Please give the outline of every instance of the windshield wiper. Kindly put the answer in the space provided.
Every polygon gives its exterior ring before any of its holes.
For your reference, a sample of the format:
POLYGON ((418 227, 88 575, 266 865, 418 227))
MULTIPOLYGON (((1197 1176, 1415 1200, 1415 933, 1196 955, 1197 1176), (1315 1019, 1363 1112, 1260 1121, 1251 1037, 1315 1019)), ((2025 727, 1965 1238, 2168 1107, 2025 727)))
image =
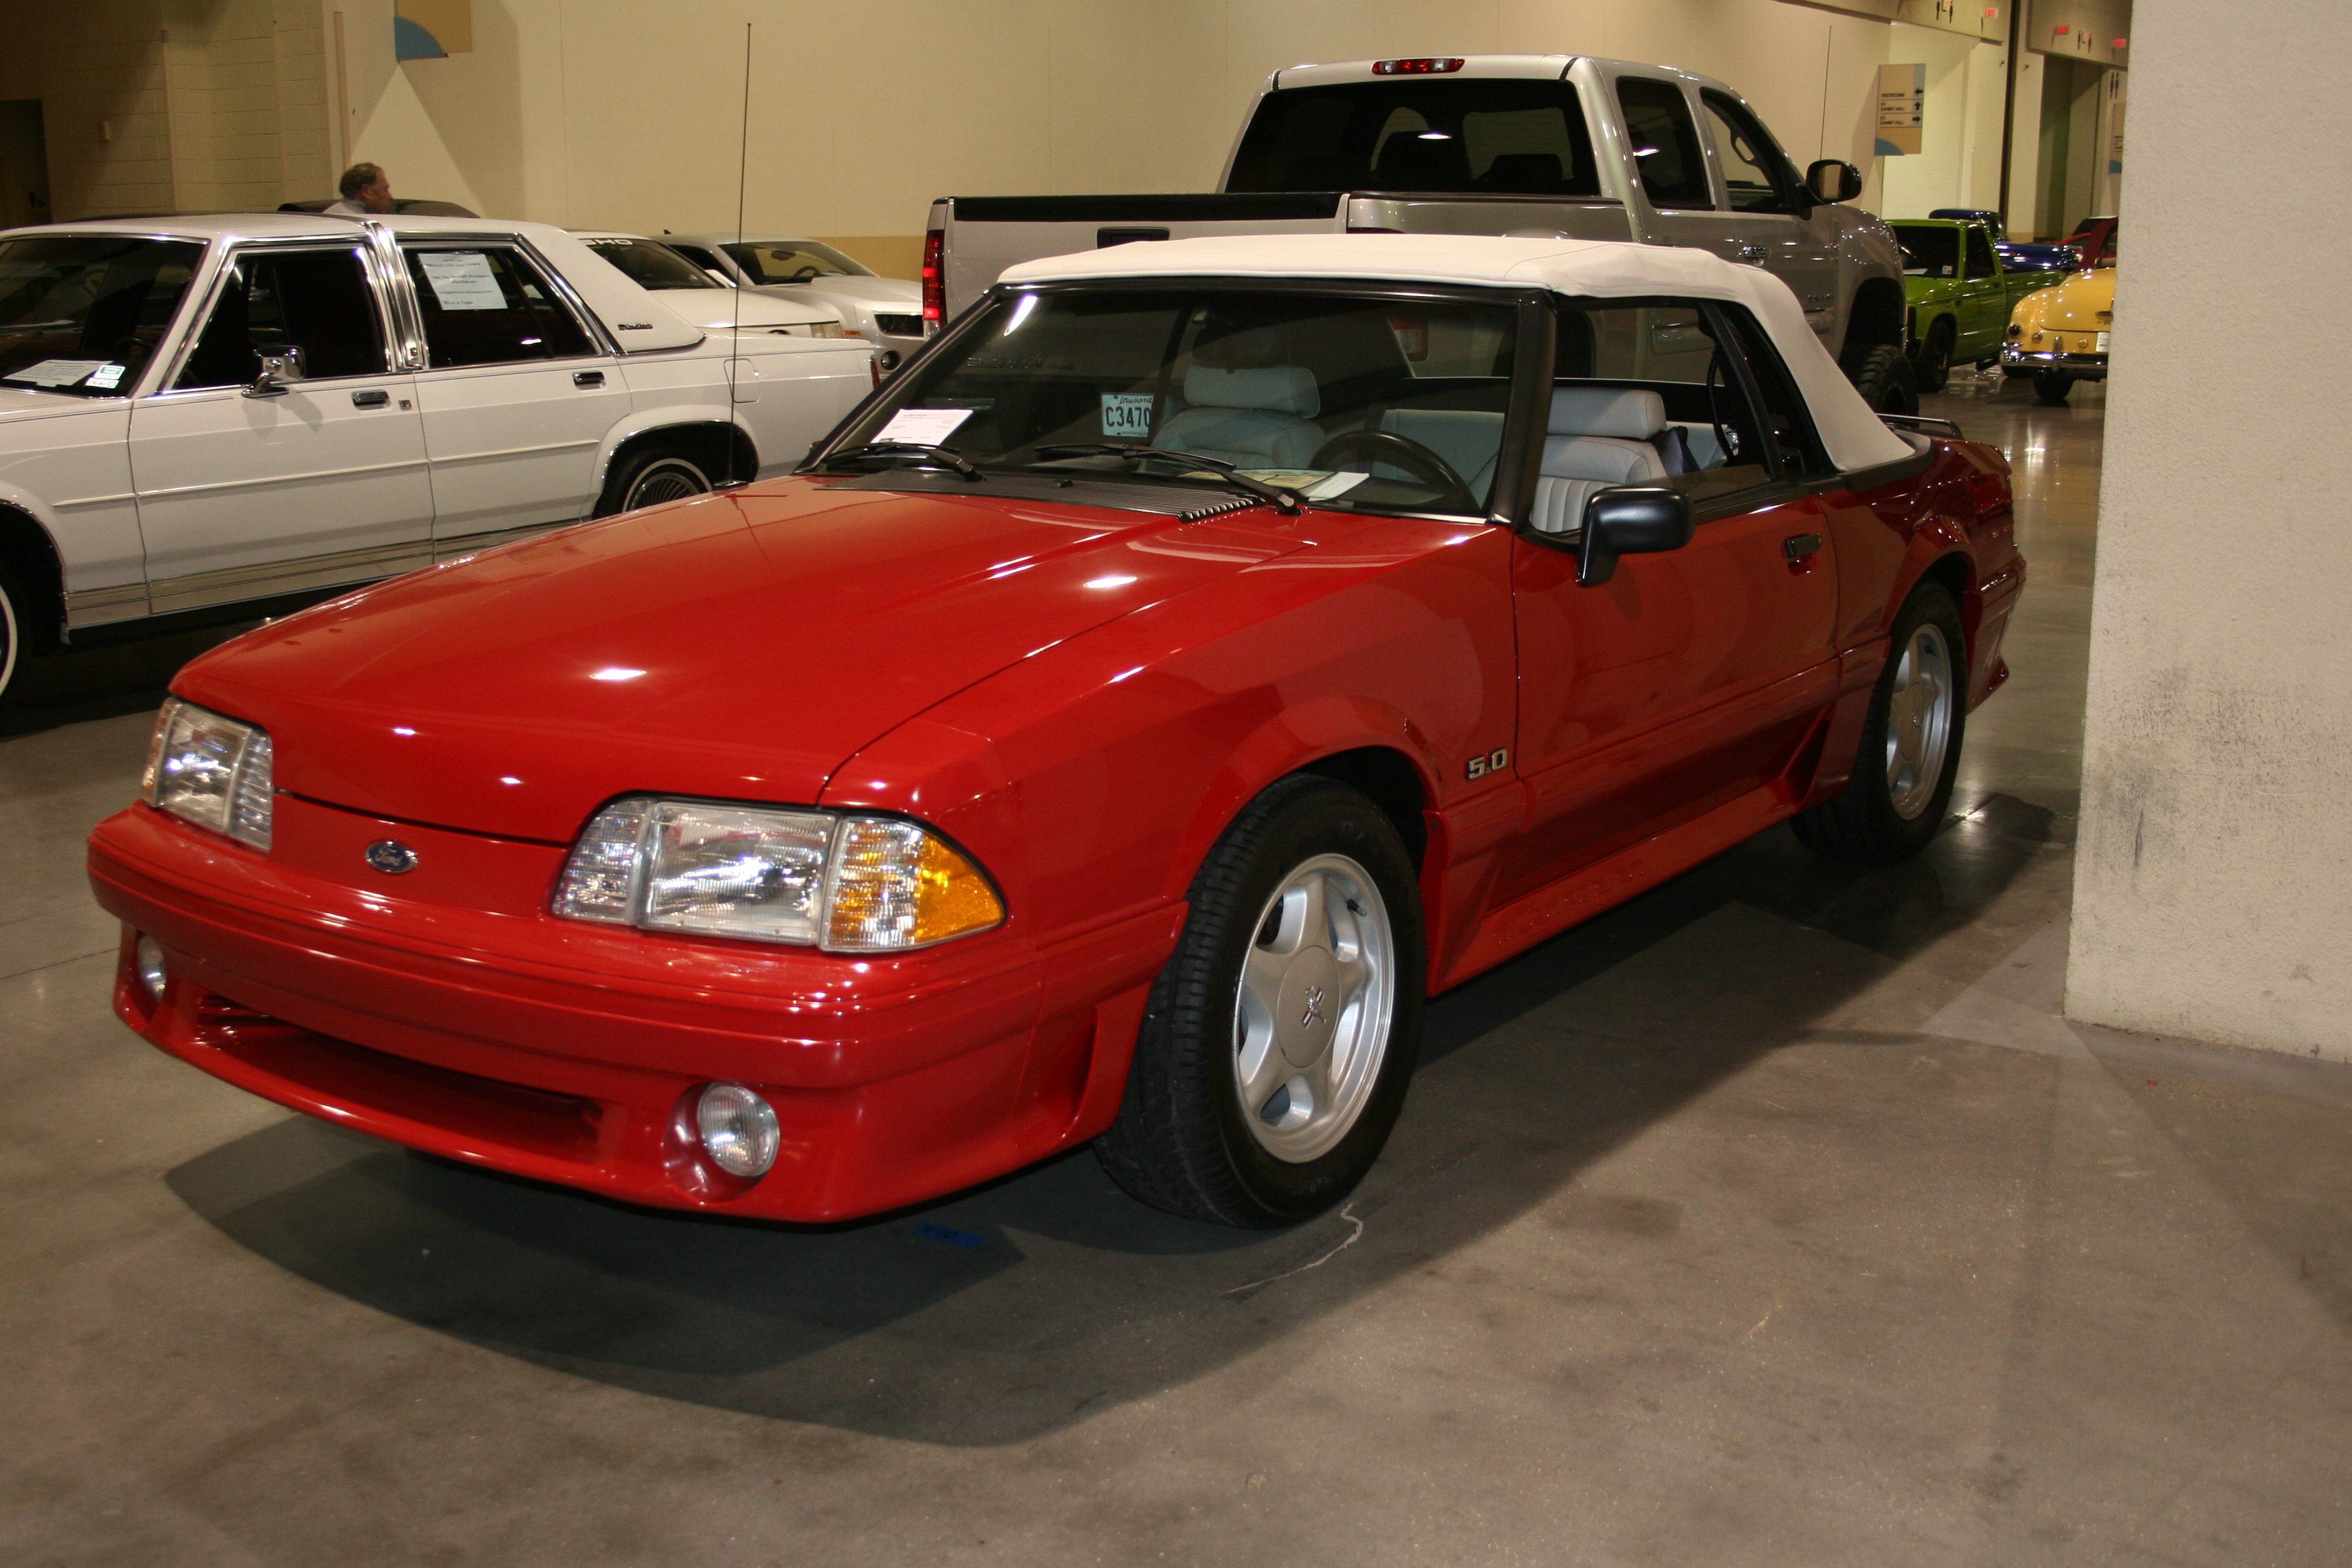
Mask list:
POLYGON ((1112 442, 1049 443, 1034 448, 1040 458, 1087 456, 1114 456, 1141 459, 1156 458, 1186 464, 1209 472, 1240 490, 1274 504, 1284 515, 1297 515, 1303 510, 1303 499, 1297 492, 1239 473, 1236 464, 1196 454, 1112 442))
POLYGON ((869 456, 886 456, 899 453, 910 453, 928 457, 940 465, 950 469, 969 482, 978 482, 984 477, 976 467, 952 449, 942 446, 905 442, 878 441, 863 444, 829 454, 816 465, 820 469, 845 460, 869 456))

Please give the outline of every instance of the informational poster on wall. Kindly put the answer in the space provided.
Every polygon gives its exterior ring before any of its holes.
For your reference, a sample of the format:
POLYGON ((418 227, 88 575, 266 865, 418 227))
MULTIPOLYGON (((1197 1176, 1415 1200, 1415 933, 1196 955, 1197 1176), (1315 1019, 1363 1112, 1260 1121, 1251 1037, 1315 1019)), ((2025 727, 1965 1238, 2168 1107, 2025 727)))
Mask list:
POLYGON ((1922 64, 1888 64, 1879 67, 1874 155, 1914 155, 1921 153, 1927 68, 1922 64))

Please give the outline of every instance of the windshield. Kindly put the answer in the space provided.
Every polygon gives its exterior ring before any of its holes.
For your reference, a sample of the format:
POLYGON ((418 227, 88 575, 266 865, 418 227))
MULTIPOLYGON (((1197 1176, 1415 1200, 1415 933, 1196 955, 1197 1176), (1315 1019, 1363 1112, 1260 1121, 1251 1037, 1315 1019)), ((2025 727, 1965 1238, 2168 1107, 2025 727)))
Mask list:
POLYGON ((1246 475, 1300 491, 1316 503, 1346 509, 1483 514, 1492 485, 1509 397, 1516 314, 1507 305, 1193 287, 1052 290, 995 298, 937 354, 887 384, 888 396, 845 433, 842 446, 894 439, 950 447, 981 468, 1221 485, 1181 455, 1133 460, 1113 454, 1042 455, 1038 447, 1070 442, 1141 447, 1222 460, 1246 475))
POLYGON ((691 289, 714 289, 722 287, 701 269, 667 247, 647 238, 590 238, 583 242, 595 253, 647 290, 691 289))
POLYGON ((1958 276, 1960 230, 1950 226, 1899 224, 1891 226, 1904 252, 1904 269, 1906 276, 1949 279, 1958 276))
POLYGON ((1442 81, 1384 80, 1288 89, 1267 95, 1251 118, 1226 188, 1234 192, 1386 190, 1412 192, 1593 195, 1601 193, 1584 115, 1574 85, 1558 80, 1471 79, 1442 81))
POLYGON ((0 241, 0 383, 82 395, 128 395, 145 361, 162 341, 204 254, 201 243, 111 236, 46 236, 0 241))
POLYGON ((811 240, 778 240, 728 244, 722 247, 756 284, 803 283, 824 276, 873 276, 869 269, 831 247, 811 240))

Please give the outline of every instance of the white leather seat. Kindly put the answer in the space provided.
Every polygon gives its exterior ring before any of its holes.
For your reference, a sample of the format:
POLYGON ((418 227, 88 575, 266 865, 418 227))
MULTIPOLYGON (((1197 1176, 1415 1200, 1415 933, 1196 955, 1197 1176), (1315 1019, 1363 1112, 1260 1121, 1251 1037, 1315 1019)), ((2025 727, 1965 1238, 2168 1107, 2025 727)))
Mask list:
POLYGON ((1604 387, 1560 387, 1555 388, 1532 513, 1532 526, 1542 531, 1565 534, 1580 529, 1587 500, 1597 491, 1620 484, 1664 484, 1670 473, 1654 438, 1668 427, 1663 399, 1654 391, 1604 387))
POLYGON ((1320 411, 1319 389, 1311 370, 1298 366, 1230 369, 1196 365, 1186 373, 1182 395, 1188 406, 1167 420, 1152 445, 1216 458, 1249 468, 1305 468, 1326 438, 1322 428, 1312 421, 1320 411))

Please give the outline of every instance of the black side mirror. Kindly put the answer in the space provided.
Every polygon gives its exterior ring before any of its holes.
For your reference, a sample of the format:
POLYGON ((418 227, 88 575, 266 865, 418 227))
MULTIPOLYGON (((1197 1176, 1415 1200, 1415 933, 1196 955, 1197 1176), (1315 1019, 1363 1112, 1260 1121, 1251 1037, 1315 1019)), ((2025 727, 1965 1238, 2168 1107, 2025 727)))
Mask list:
POLYGON ((1863 190, 1863 177, 1856 166, 1836 160, 1820 160, 1809 165, 1805 180, 1807 190, 1816 202, 1827 204, 1843 203, 1856 198, 1863 190))
POLYGON ((1580 586, 1605 584, 1614 574, 1618 557, 1623 554, 1667 552, 1687 545, 1694 532, 1687 498, 1671 488, 1661 486, 1621 486, 1599 491, 1589 499, 1582 523, 1578 580, 1580 586))

